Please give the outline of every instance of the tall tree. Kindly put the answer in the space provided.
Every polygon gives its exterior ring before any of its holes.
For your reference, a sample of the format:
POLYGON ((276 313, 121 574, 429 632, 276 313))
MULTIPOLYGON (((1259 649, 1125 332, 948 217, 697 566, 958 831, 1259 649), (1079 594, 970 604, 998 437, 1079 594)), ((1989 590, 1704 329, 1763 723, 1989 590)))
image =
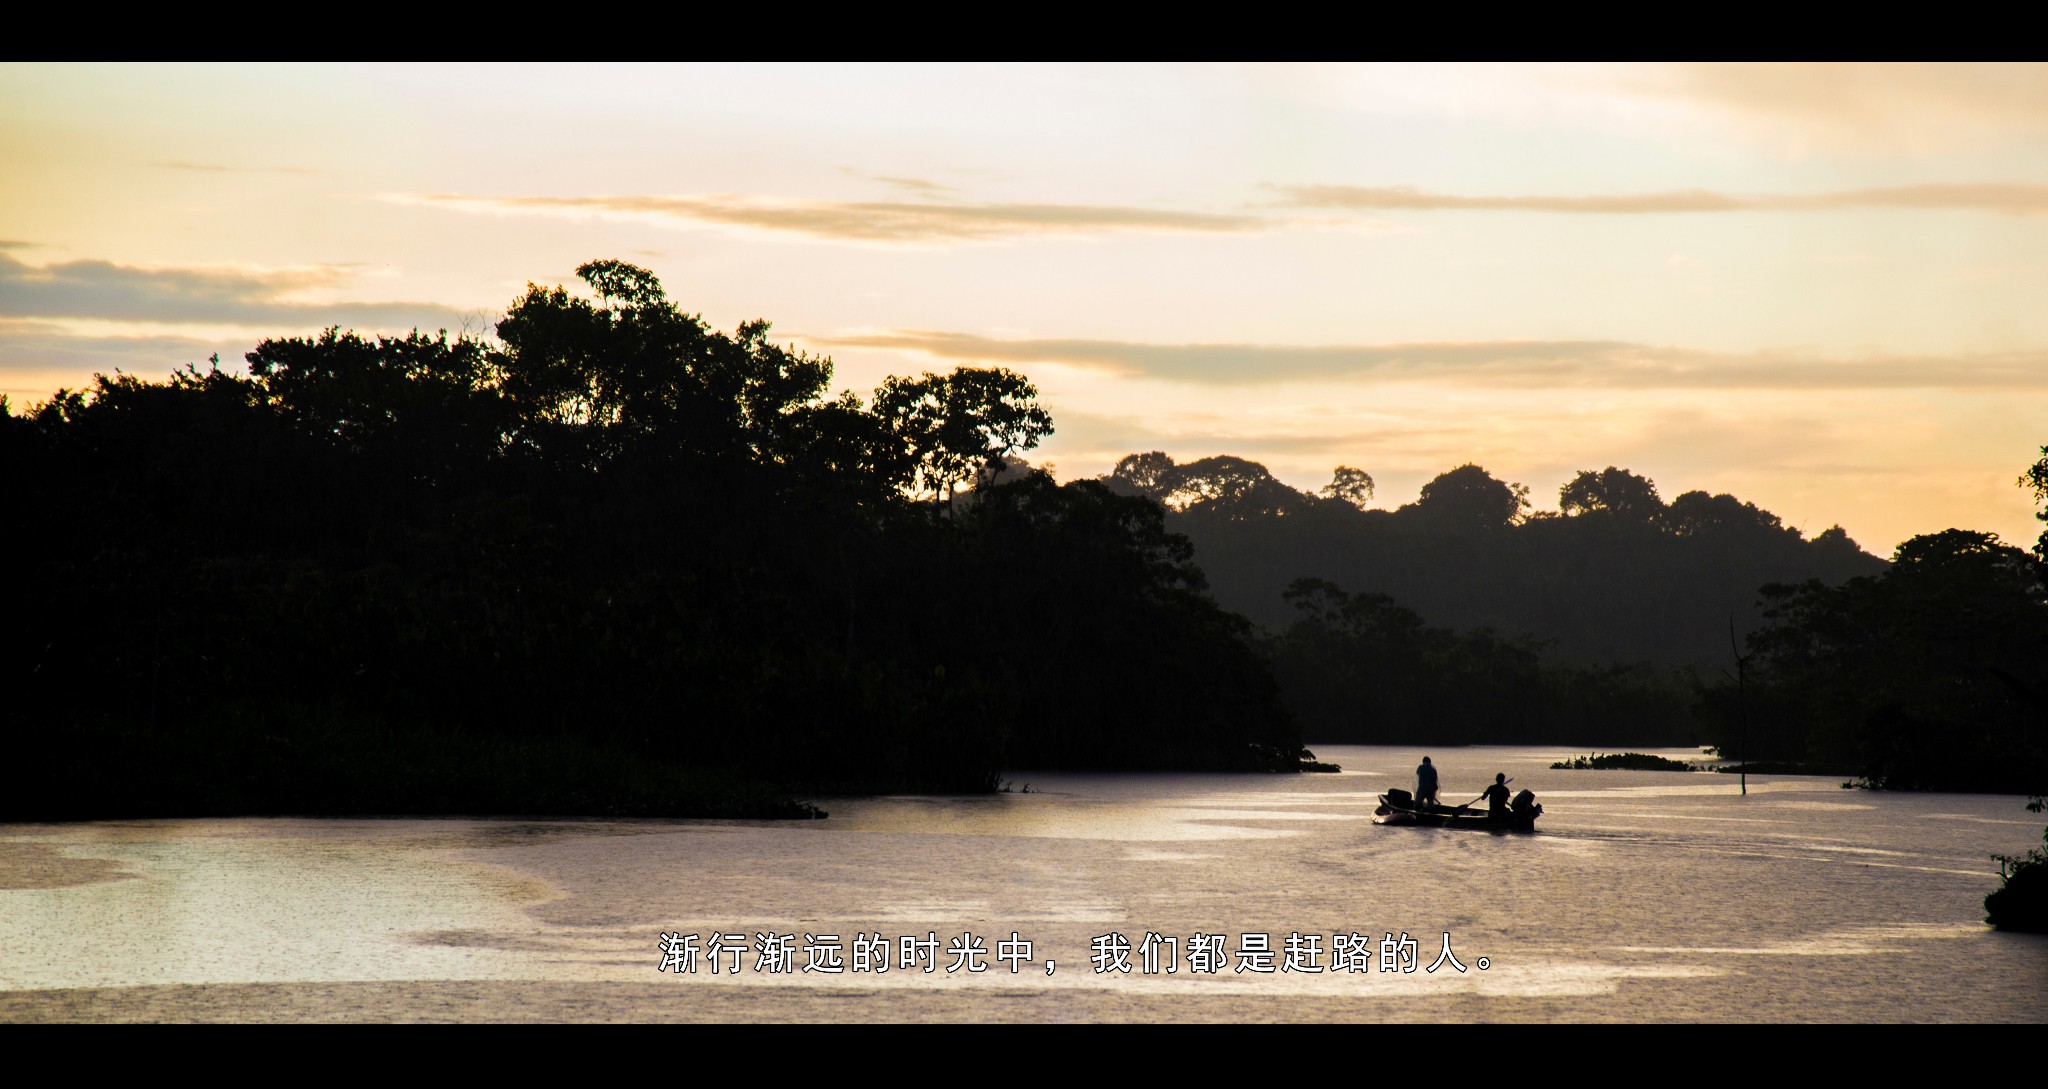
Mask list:
POLYGON ((1595 512, 1606 512, 1631 521, 1650 521, 1666 510, 1653 481, 1629 471, 1610 466, 1600 472, 1582 471, 1561 488, 1559 507, 1566 514, 1577 515, 1595 512))
POLYGON ((1159 450, 1145 453, 1134 453, 1121 458, 1106 479, 1108 483, 1163 502, 1171 488, 1176 464, 1171 457, 1159 450))
POLYGON ((1022 376, 1004 369, 962 367, 944 376, 928 372, 917 378, 892 377, 874 393, 873 410, 909 450, 915 464, 914 479, 919 492, 929 492, 935 501, 950 500, 956 490, 973 482, 980 473, 999 474, 1007 456, 1036 447, 1042 437, 1053 432, 1050 414, 1036 403, 1036 388, 1022 376))
POLYGON ((1856 767, 1871 783, 1910 789, 2034 789, 2044 771, 2044 739, 2026 693, 2048 691, 2048 670, 2040 650, 2048 644, 2048 602, 2025 554, 1988 533, 1951 529, 1902 542, 1886 572, 1831 587, 1817 583, 1764 586, 1770 624, 1749 637, 1765 683, 1767 743, 1781 756, 1856 767))
POLYGON ((1504 482, 1492 476, 1480 466, 1469 463, 1441 474, 1423 487, 1413 509, 1433 521, 1468 528, 1493 529, 1512 525, 1529 506, 1526 486, 1504 482))
POLYGON ((1694 490, 1678 495, 1663 512, 1660 521, 1669 531, 1681 537, 1752 534, 1798 537, 1797 531, 1784 526, 1777 515, 1728 494, 1710 495, 1706 491, 1694 490))
POLYGON ((592 465, 632 450, 671 459, 740 460, 775 457, 786 438, 792 414, 821 397, 832 374, 830 362, 769 342, 767 321, 744 322, 730 335, 716 332, 669 301, 653 273, 619 261, 598 261, 579 266, 577 274, 599 294, 596 302, 532 284, 497 326, 504 390, 517 420, 510 437, 515 445, 550 448, 592 465))
POLYGON ((1348 503, 1363 510, 1369 505, 1374 493, 1374 482, 1372 477, 1363 470, 1346 466, 1338 466, 1334 471, 1332 482, 1320 490, 1320 495, 1348 503))
MULTIPOLYGON (((2048 523, 2048 446, 2042 446, 2041 451, 2042 457, 2019 477, 2018 484, 2031 492, 2037 504, 2043 504, 2043 509, 2036 512, 2036 519, 2048 523)), ((2044 528, 2033 549, 2036 560, 2042 565, 2042 576, 2044 584, 2048 584, 2048 528, 2044 528)))

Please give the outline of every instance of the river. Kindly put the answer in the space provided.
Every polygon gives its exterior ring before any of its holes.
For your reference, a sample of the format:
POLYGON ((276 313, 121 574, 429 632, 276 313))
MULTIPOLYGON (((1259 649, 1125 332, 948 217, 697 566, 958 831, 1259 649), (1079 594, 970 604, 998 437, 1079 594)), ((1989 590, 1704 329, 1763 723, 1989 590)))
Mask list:
POLYGON ((1011 794, 821 800, 832 816, 817 822, 233 819, 0 826, 0 1021, 660 1020, 665 1021, 2043 1021, 2048 1015, 2048 937, 1995 933, 1983 924, 1982 898, 1998 884, 1993 855, 2039 845, 2043 821, 2014 796, 1863 793, 1819 777, 1753 776, 1745 798, 1732 775, 1548 769, 1567 748, 1432 749, 1448 801, 1463 801, 1503 771, 1547 807, 1534 835, 1371 825, 1377 793, 1412 783, 1421 748, 1319 746, 1343 773, 1300 775, 1015 775, 1011 794))

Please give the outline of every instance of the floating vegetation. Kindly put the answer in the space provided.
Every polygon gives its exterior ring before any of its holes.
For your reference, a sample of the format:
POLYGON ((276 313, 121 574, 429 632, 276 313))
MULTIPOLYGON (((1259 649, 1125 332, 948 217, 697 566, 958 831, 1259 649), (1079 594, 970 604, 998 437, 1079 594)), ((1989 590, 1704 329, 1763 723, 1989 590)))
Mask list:
POLYGON ((1619 754, 1594 754, 1566 759, 1549 765, 1554 770, 1611 770, 1616 769, 1635 770, 1684 771, 1698 770, 1697 766, 1687 762, 1641 753, 1630 752, 1619 754))
MULTIPOLYGON (((2000 864, 2002 887, 1987 896, 1984 903, 1987 914, 1986 922, 2001 930, 2048 933, 2048 852, 2035 848, 2016 856, 1998 855, 1991 856, 2000 864)), ((2027 810, 2038 814, 2048 807, 2048 798, 2038 795, 2029 798, 2027 810)), ((2048 829, 2044 829, 2043 842, 2048 845, 2048 829)))

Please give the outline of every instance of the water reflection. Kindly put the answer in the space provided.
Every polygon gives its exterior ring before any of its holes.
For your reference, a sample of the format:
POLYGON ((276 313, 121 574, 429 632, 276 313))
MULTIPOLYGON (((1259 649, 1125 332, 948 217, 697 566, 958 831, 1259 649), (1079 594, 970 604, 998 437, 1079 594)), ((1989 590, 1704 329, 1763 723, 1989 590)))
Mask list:
POLYGON ((282 1018, 581 1018, 804 1019, 2041 1020, 2048 942, 1991 933, 1981 923, 1981 899, 1997 880, 1988 854, 2017 851, 2039 837, 2011 797, 1844 794, 1834 780, 1754 776, 1746 799, 1728 777, 1666 772, 1550 771, 1561 750, 1454 750, 1439 754, 1449 798, 1503 770, 1548 807, 1534 836, 1370 825, 1379 785, 1405 782, 1413 750, 1335 748, 1320 752, 1356 771, 1312 776, 1014 776, 1034 793, 955 798, 833 799, 825 822, 503 821, 180 821, 0 827, 0 1019, 161 1017, 282 1018), (656 973, 661 933, 850 938, 857 934, 1030 939, 1036 957, 1019 972, 762 973, 656 973), (1091 939, 1115 931, 1136 945, 1149 930, 1185 943, 1195 933, 1266 934, 1277 951, 1291 933, 1320 935, 1323 972, 1094 973, 1091 939), (1356 933, 1368 940, 1408 933, 1429 963, 1447 931, 1465 971, 1328 971, 1331 935, 1356 933))

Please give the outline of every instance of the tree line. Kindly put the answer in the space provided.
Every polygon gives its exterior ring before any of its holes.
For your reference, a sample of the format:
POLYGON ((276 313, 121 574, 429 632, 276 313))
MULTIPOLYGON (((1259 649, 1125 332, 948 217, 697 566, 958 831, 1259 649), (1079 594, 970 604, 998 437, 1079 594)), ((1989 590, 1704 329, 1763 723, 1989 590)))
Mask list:
POLYGON ((1582 471, 1561 489, 1559 511, 1533 511, 1526 486, 1503 481, 1472 463, 1448 470, 1424 485, 1417 500, 1392 510, 1370 508, 1371 477, 1347 466, 1317 495, 1282 484, 1257 462, 1225 455, 1176 464, 1163 452, 1127 456, 1102 480, 1122 493, 1151 497, 1167 508, 1170 527, 1189 536, 1220 603, 1272 629, 1284 628, 1297 618, 1286 591, 1298 577, 1322 578, 1351 592, 1386 593, 1439 626, 1534 638, 1557 660, 1590 668, 1624 661, 1707 671, 1726 664, 1726 628, 1731 612, 1745 633, 1762 623, 1759 586, 1817 578, 1830 584, 1884 570, 1885 562, 1866 553, 1835 526, 1808 540, 1774 514, 1730 495, 1690 490, 1666 504, 1652 481, 1619 468, 1582 471))
MULTIPOLYGON (((997 367, 890 378, 868 396, 831 391, 831 362, 774 343, 759 320, 722 333, 680 309, 647 270, 605 260, 578 269, 586 291, 529 285, 488 338, 341 332, 261 342, 239 374, 212 364, 155 383, 115 374, 16 414, 0 399, 0 461, 8 470, 19 588, 0 636, 12 744, 0 818, 244 812, 535 812, 798 815, 792 793, 993 789, 1005 768, 1285 770, 1305 766, 1303 742, 1740 744, 1755 757, 1852 767, 1874 785, 2037 790, 2048 683, 2043 585, 2048 535, 2032 554, 1956 529, 1910 540, 1886 563, 1832 528, 1809 539, 1750 502, 1694 490, 1665 502, 1652 481, 1617 467, 1581 472, 1560 490, 1558 512, 1532 511, 1528 489, 1466 464, 1443 473, 1397 510, 1374 509, 1371 474, 1346 465, 1312 495, 1243 458, 1131 454, 1101 479, 1059 483, 1021 461, 1054 427, 1028 379, 997 367), (1746 684, 1726 678, 1739 632, 1746 684)), ((2048 451, 2020 482, 2048 503, 2048 451)))
POLYGON ((365 337, 338 330, 258 344, 242 373, 193 366, 160 383, 107 375, 18 415, 0 406, 0 463, 8 466, 20 588, 4 628, 11 760, 6 818, 219 812, 786 812, 788 791, 990 789, 1004 767, 1291 768, 1306 755, 1242 621, 1213 604, 1186 542, 1166 530, 1161 509, 1098 484, 1001 470, 1053 427, 1028 380, 993 367, 891 379, 870 398, 829 393, 831 363, 771 342, 765 321, 719 333, 678 308, 648 271, 609 260, 578 269, 589 294, 531 285, 487 340, 464 336, 365 337))
MULTIPOLYGON (((1618 467, 1580 471, 1560 489, 1558 511, 1532 511, 1527 490, 1468 463, 1426 483, 1416 501, 1393 510, 1372 510, 1370 474, 1345 466, 1315 495, 1290 487, 1250 460, 1222 455, 1181 463, 1158 451, 1127 456, 1103 480, 1113 489, 1159 502, 1171 528, 1187 534, 1222 603, 1262 622, 1264 651, 1306 736, 1319 741, 1717 745, 1724 754, 1849 773, 1874 786, 2039 792, 2048 766, 2048 531, 2030 555, 1986 533, 1953 529, 1909 539, 1886 561, 1866 553, 1836 526, 1807 539, 1772 513, 1730 495, 1691 490, 1666 503, 1653 481, 1618 467)), ((2048 451, 2018 482, 2048 504, 2048 451)))

